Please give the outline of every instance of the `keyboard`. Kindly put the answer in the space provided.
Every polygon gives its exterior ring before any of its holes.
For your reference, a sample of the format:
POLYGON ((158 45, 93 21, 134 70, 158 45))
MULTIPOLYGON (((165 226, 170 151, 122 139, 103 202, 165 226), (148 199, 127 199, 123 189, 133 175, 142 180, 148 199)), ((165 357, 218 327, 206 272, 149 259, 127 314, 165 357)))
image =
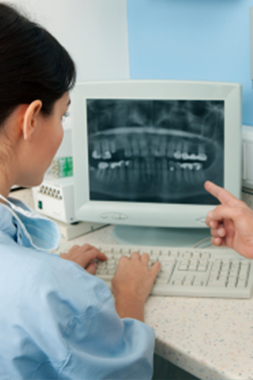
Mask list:
POLYGON ((137 251, 140 253, 148 253, 150 257, 150 266, 156 261, 161 262, 161 269, 158 275, 151 292, 152 295, 163 296, 206 297, 229 298, 251 298, 253 286, 252 260, 244 258, 231 249, 225 248, 216 248, 206 249, 188 248, 152 247, 117 245, 109 245, 96 245, 98 249, 104 253, 109 259, 104 262, 98 262, 98 267, 96 276, 105 281, 110 288, 112 278, 116 270, 118 262, 122 255, 129 257, 133 251, 137 251))

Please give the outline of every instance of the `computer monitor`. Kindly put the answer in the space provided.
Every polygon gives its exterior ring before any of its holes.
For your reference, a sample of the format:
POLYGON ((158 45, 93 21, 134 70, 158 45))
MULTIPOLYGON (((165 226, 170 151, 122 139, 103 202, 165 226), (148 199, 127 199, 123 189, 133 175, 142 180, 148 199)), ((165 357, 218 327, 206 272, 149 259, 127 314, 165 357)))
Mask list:
POLYGON ((76 85, 72 95, 73 139, 73 152, 76 216, 79 220, 116 224, 115 235, 121 242, 160 245, 184 245, 209 235, 205 223, 206 213, 217 205, 218 201, 203 188, 205 180, 209 180, 225 188, 237 197, 240 197, 241 185, 241 84, 232 83, 158 80, 130 80, 109 82, 81 83, 76 85), (172 242, 178 237, 178 242, 172 242))

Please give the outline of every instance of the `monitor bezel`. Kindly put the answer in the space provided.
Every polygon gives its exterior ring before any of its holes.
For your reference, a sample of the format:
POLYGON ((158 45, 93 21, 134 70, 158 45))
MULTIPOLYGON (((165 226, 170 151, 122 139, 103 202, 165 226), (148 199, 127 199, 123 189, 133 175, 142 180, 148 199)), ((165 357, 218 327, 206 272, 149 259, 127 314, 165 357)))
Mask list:
POLYGON ((89 82, 77 84, 72 94, 73 144, 75 210, 76 216, 79 220, 118 224, 127 224, 145 226, 176 227, 206 227, 205 222, 206 213, 215 207, 214 205, 174 204, 136 202, 100 201, 90 200, 89 191, 89 178, 88 149, 83 148, 88 146, 87 133, 86 99, 126 99, 193 100, 223 100, 225 105, 224 114, 224 188, 240 199, 241 190, 241 85, 237 83, 192 81, 148 80, 130 80, 128 81, 96 82, 89 82))

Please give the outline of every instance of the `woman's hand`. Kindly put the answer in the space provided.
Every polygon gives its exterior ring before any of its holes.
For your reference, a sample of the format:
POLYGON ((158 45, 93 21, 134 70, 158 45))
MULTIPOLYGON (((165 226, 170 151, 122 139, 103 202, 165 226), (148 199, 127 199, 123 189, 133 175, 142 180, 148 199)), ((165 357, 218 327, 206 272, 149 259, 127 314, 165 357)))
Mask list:
POLYGON ((137 252, 133 252, 130 258, 123 256, 119 261, 116 273, 112 281, 112 289, 115 299, 115 306, 118 313, 121 318, 131 317, 143 321, 144 319, 144 308, 145 302, 149 295, 158 273, 160 269, 160 263, 157 262, 149 269, 148 265, 149 261, 149 256, 146 252, 141 255, 137 252))
POLYGON ((205 182, 205 189, 214 196, 221 202, 213 211, 209 211, 206 219, 206 223, 211 229, 211 233, 213 236, 211 243, 217 246, 228 246, 247 258, 253 258, 253 211, 243 202, 234 197, 234 196, 224 189, 216 185, 209 181, 205 182))
POLYGON ((72 261, 78 264, 88 272, 93 275, 95 274, 97 269, 97 265, 96 260, 104 261, 108 258, 96 248, 88 244, 85 244, 81 246, 75 245, 70 249, 68 253, 63 253, 59 256, 64 259, 72 261))

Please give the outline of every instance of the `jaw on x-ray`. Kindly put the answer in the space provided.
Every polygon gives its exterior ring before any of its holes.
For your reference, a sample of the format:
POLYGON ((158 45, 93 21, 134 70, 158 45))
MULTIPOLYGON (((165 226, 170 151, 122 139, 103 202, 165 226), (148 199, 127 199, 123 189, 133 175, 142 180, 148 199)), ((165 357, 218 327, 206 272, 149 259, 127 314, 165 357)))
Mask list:
POLYGON ((224 101, 163 100, 88 99, 87 104, 87 116, 88 128, 90 196, 90 200, 169 203, 200 204, 217 204, 217 200, 206 192, 203 187, 205 181, 210 180, 223 187, 224 169, 224 101))

